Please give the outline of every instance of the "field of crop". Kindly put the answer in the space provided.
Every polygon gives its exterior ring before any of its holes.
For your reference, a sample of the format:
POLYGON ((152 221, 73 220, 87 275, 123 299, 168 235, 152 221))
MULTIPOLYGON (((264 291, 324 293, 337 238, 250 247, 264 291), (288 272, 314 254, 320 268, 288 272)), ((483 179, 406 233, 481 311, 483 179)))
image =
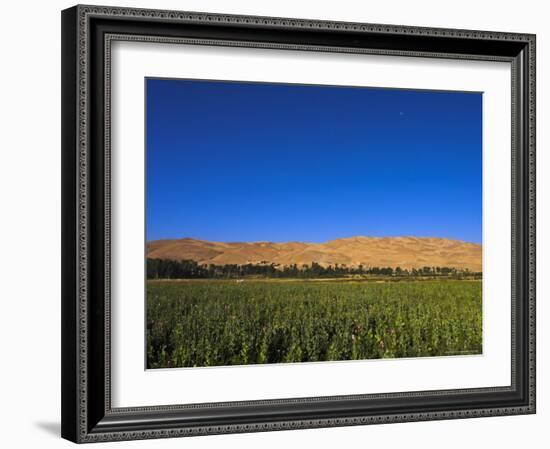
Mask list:
POLYGON ((147 364, 149 368, 186 367, 322 361, 477 354, 482 351, 482 319, 481 282, 444 280, 388 282, 273 281, 206 281, 149 281, 147 288, 147 364))

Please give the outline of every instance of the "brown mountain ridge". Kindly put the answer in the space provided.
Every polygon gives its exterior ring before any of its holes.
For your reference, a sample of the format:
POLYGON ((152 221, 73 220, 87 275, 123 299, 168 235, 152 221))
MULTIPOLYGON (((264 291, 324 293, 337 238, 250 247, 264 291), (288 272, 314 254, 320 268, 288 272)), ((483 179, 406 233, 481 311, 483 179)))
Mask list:
POLYGON ((325 266, 340 264, 352 267, 360 265, 367 267, 383 267, 420 268, 425 266, 436 267, 447 267, 478 272, 482 272, 482 247, 478 244, 442 238, 410 237, 373 237, 358 236, 332 240, 322 243, 289 242, 285 243, 267 242, 213 242, 189 238, 149 241, 147 245, 147 258, 178 260, 193 260, 201 264, 214 265, 236 264, 240 265, 253 264, 274 263, 282 266, 295 264, 299 266, 315 262, 325 266))

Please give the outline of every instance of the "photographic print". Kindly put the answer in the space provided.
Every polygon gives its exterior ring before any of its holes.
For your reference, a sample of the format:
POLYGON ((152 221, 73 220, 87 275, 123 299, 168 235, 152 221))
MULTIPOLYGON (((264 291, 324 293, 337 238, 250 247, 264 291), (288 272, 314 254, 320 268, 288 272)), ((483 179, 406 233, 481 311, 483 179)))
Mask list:
POLYGON ((61 436, 81 443, 532 414, 536 412, 536 35, 524 33, 142 9, 77 4, 61 14, 61 205, 61 436))
POLYGON ((146 368, 151 369, 475 355, 482 354, 482 98, 481 92, 435 91, 388 88, 177 79, 147 78, 145 82, 146 108, 146 368))

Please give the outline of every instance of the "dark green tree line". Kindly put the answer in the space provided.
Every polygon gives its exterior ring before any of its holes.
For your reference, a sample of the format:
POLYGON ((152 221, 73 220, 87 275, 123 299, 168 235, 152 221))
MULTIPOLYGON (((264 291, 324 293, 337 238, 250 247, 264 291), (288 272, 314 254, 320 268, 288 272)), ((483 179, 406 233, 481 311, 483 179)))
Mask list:
POLYGON ((210 278, 229 279, 236 279, 246 277, 289 278, 328 278, 347 277, 357 275, 366 275, 386 277, 447 277, 460 278, 465 276, 481 277, 481 273, 447 267, 427 267, 407 269, 399 267, 365 267, 361 265, 354 267, 339 264, 323 266, 315 262, 299 266, 295 264, 280 266, 274 263, 250 264, 240 265, 236 264, 216 265, 199 264, 191 260, 182 260, 178 261, 163 259, 151 259, 147 258, 147 279, 206 279, 210 278))

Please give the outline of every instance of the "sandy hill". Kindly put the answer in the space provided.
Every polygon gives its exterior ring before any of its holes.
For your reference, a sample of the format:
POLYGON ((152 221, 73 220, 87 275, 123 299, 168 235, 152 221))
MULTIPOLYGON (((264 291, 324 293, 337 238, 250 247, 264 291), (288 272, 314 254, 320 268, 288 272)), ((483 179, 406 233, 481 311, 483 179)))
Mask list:
POLYGON ((324 266, 339 264, 348 266, 385 267, 419 268, 425 266, 443 266, 482 272, 482 245, 462 241, 439 238, 393 237, 382 238, 358 236, 333 240, 322 243, 289 242, 285 243, 263 242, 233 242, 229 243, 213 242, 188 238, 151 241, 147 243, 147 257, 152 258, 179 260, 188 259, 203 264, 246 264, 273 263, 282 265, 319 263, 324 266))

